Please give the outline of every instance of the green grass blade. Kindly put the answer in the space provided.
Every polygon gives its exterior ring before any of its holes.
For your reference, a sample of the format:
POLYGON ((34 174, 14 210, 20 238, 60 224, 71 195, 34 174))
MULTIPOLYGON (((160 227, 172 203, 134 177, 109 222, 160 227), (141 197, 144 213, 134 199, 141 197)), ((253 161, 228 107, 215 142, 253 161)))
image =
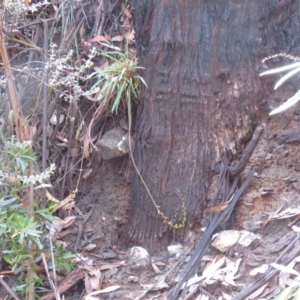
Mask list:
POLYGON ((115 100, 112 107, 112 112, 116 111, 117 113, 122 97, 124 89, 125 91, 126 82, 122 82, 118 90, 118 92, 115 100))

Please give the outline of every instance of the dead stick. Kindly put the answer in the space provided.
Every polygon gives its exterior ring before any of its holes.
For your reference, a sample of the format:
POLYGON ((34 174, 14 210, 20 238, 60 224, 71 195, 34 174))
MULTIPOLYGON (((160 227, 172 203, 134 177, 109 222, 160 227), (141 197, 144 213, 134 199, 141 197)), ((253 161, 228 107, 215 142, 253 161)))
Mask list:
POLYGON ((22 110, 20 98, 15 85, 12 72, 9 61, 7 50, 5 43, 3 29, 1 22, 0 23, 0 52, 4 66, 5 75, 7 80, 8 92, 12 106, 13 110, 13 114, 16 127, 16 134, 19 142, 28 141, 29 139, 29 132, 27 124, 24 116, 22 110))
POLYGON ((20 300, 20 299, 15 293, 8 285, 3 279, 1 275, 0 278, 0 282, 1 284, 12 297, 16 300, 20 300))
MULTIPOLYGON (((42 127, 43 125, 42 146, 42 171, 45 171, 47 166, 47 129, 48 121, 47 117, 48 103, 47 99, 48 95, 48 70, 45 65, 44 69, 43 84, 43 122, 42 127)), ((44 57, 45 63, 47 63, 48 57, 48 25, 47 20, 43 20, 44 30, 44 46, 43 44, 44 52, 44 57)), ((45 206, 45 199, 46 191, 44 188, 43 190, 42 202, 45 206)))
MULTIPOLYGON (((31 246, 30 249, 29 267, 28 270, 28 285, 29 283, 28 292, 28 300, 33 300, 35 299, 34 292, 34 278, 33 269, 34 261, 33 246, 31 246)), ((34 190, 33 183, 31 182, 29 187, 28 196, 29 202, 28 215, 31 219, 32 218, 34 214, 34 190)), ((30 160, 29 165, 29 172, 28 177, 32 176, 33 174, 33 164, 32 160, 30 160)), ((30 128, 31 149, 32 150, 33 133, 33 129, 31 126, 30 128)))
POLYGON ((63 180, 61 190, 61 197, 59 198, 63 199, 64 194, 65 190, 65 185, 67 173, 69 172, 71 163, 69 162, 71 154, 71 150, 73 134, 74 133, 75 123, 77 112, 77 105, 76 107, 77 100, 72 100, 70 103, 70 111, 71 109, 70 118, 70 132, 69 136, 68 147, 66 157, 66 165, 63 180))
POLYGON ((242 172, 245 168, 251 156, 260 137, 264 129, 264 124, 258 126, 255 131, 250 142, 249 143, 247 147, 243 153, 239 163, 235 166, 234 167, 230 167, 230 174, 233 178, 234 177, 242 172))

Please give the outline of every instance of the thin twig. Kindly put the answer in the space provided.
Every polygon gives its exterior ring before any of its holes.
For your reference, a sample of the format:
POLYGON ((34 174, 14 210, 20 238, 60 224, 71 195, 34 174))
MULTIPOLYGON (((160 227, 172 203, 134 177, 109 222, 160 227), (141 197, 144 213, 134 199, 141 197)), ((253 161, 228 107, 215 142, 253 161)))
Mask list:
MULTIPOLYGON (((59 297, 59 293, 57 292, 57 288, 50 276, 50 274, 48 268, 47 261, 44 253, 42 253, 42 258, 45 269, 49 283, 52 290, 56 299, 57 299, 57 294, 59 297)), ((51 237, 50 235, 50 239, 51 241, 51 237)), ((54 260, 53 263, 54 265, 54 260)))
POLYGON ((249 143, 247 147, 243 153, 239 163, 236 166, 230 167, 230 174, 233 178, 234 177, 242 172, 245 168, 249 160, 262 133, 265 127, 263 123, 262 125, 258 126, 255 131, 250 142, 249 143))
MULTIPOLYGON (((28 300, 33 300, 35 299, 34 292, 34 277, 33 270, 34 258, 33 249, 31 245, 30 250, 29 266, 28 271, 28 281, 29 285, 28 290, 28 300)), ((28 215, 30 218, 33 217, 34 213, 34 190, 33 183, 30 183, 28 194, 29 206, 28 211, 28 215)), ((29 173, 28 175, 29 177, 33 175, 33 163, 31 159, 29 162, 29 173)), ((31 143, 33 140, 33 129, 34 128, 30 127, 30 137, 31 143)), ((32 144, 31 147, 32 149, 32 144)))
POLYGON ((12 297, 16 300, 20 300, 20 299, 15 293, 8 285, 3 279, 1 275, 0 278, 0 282, 1 284, 12 297))
MULTIPOLYGON (((38 20, 33 22, 32 22, 22 26, 20 26, 16 29, 19 30, 32 26, 37 25, 43 23, 43 20, 38 20)), ((58 19, 56 18, 52 18, 45 20, 50 23, 50 22, 55 21, 58 19)))
POLYGON ((71 113, 70 114, 70 132, 69 136, 68 147, 66 157, 66 163, 65 167, 63 180, 61 190, 61 199, 63 199, 64 191, 65 193, 65 188, 66 176, 69 171, 70 167, 69 164, 70 164, 69 160, 70 160, 71 151, 73 132, 74 134, 75 123, 77 111, 77 105, 76 107, 77 100, 75 99, 71 101, 70 106, 71 113))
MULTIPOLYGON (((42 125, 43 129, 42 142, 42 171, 45 171, 47 167, 47 129, 48 121, 47 117, 48 103, 48 83, 49 77, 48 70, 45 66, 44 70, 43 81, 43 121, 42 125)), ((44 57, 45 63, 47 63, 48 57, 48 25, 47 20, 43 20, 44 30, 44 46, 43 44, 44 51, 44 57)), ((44 205, 45 203, 45 197, 46 191, 47 190, 43 189, 43 194, 42 201, 44 205)))
POLYGON ((13 79, 13 75, 12 70, 10 66, 7 50, 5 43, 2 25, 0 21, 0 52, 4 66, 4 70, 7 81, 8 92, 13 111, 13 113, 16 129, 16 134, 19 142, 28 141, 29 139, 29 130, 22 110, 20 98, 18 93, 13 79))

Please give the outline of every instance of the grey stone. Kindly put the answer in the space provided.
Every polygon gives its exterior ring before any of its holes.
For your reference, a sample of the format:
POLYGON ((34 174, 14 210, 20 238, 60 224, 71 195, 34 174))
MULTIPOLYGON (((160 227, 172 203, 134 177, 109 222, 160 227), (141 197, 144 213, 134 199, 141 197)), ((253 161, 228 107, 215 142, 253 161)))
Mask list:
POLYGON ((127 280, 129 284, 130 282, 137 283, 139 281, 139 277, 137 276, 129 276, 127 280))
POLYGON ((141 247, 132 247, 129 252, 129 261, 128 263, 131 268, 134 269, 142 268, 148 266, 150 263, 150 257, 149 253, 143 248, 141 247))
POLYGON ((122 157, 128 154, 129 150, 128 137, 128 133, 124 130, 121 128, 115 128, 108 131, 97 141, 96 146, 100 149, 100 153, 103 159, 107 160, 115 158, 122 157))

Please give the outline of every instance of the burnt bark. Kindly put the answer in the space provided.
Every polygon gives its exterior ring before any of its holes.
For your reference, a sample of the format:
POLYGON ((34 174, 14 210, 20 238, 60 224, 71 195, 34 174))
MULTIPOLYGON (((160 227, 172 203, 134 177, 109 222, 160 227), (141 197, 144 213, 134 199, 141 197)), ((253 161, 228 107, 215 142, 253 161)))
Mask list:
POLYGON ((180 223, 182 216, 181 202, 177 194, 177 188, 184 197, 187 211, 188 223, 184 229, 175 230, 166 225, 158 214, 138 176, 133 177, 128 233, 133 240, 153 249, 157 246, 165 246, 172 239, 182 239, 187 230, 202 220, 208 202, 207 193, 215 164, 219 161, 224 148, 223 141, 226 140, 234 154, 238 154, 244 147, 254 128, 266 118, 269 109, 274 80, 262 79, 257 75, 262 69, 261 60, 267 56, 282 52, 296 55, 299 48, 298 30, 300 19, 298 1, 276 1, 272 0, 256 1, 217 0, 213 1, 196 0, 180 1, 152 0, 135 0, 136 41, 140 65, 146 68, 142 75, 149 86, 143 90, 138 109, 136 128, 136 145, 134 151, 135 160, 143 178, 161 210, 171 221, 180 223))

